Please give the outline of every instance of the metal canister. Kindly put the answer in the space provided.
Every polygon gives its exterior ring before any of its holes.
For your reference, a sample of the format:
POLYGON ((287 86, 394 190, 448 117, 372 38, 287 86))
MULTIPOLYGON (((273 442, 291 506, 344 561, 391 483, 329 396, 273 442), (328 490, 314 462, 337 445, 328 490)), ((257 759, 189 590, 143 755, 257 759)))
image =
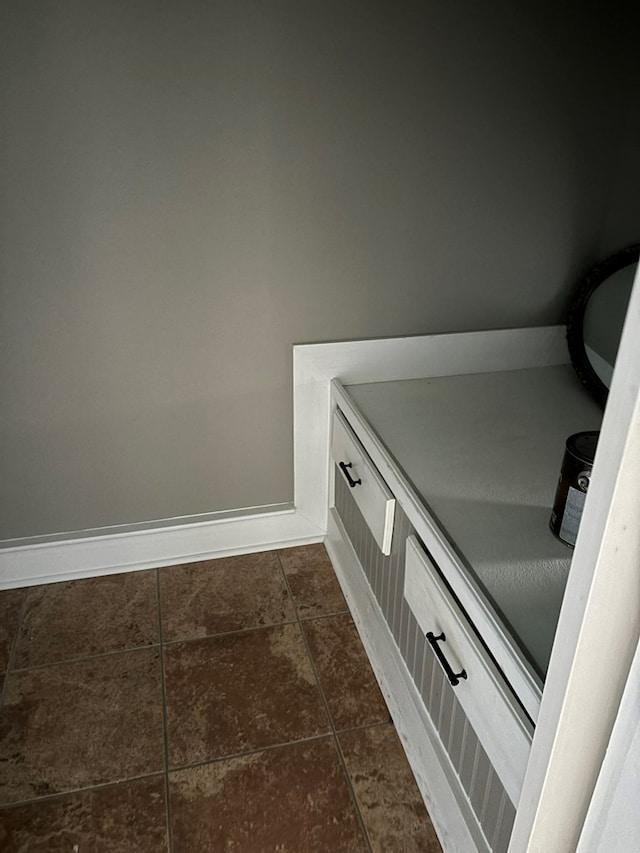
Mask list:
POLYGON ((574 434, 567 438, 560 476, 555 496, 550 522, 550 528, 557 537, 571 548, 575 546, 586 496, 589 487, 599 431, 587 431, 574 434))

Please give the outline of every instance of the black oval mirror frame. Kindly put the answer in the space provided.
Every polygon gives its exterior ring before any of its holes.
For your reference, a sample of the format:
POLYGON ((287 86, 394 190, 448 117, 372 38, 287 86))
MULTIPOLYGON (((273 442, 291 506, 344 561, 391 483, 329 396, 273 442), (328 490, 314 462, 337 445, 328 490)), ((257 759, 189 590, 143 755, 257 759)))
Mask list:
POLYGON ((606 403, 609 388, 595 370, 585 346, 585 320, 588 304, 595 291, 616 273, 630 265, 637 265, 640 255, 640 244, 630 246, 614 254, 597 265, 581 280, 571 303, 566 334, 570 357, 578 376, 589 392, 604 409, 606 403))

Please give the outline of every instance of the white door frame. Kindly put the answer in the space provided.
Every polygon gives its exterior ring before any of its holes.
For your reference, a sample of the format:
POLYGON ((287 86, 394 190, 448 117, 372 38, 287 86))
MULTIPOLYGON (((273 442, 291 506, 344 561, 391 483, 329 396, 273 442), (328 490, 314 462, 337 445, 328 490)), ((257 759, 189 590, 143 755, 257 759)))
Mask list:
POLYGON ((509 849, 510 853, 574 853, 608 745, 640 632, 640 275, 636 276, 601 431, 588 499, 586 503, 559 620, 530 757, 509 849))

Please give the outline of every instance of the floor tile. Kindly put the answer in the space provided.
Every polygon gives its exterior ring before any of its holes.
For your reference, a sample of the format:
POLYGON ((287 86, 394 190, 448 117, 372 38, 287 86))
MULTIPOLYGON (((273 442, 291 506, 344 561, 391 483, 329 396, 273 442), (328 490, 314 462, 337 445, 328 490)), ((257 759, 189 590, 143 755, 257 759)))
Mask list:
POLYGON ((283 578, 276 552, 254 554, 213 560, 160 569, 160 589, 164 641, 171 641, 208 636, 219 633, 292 621, 297 618, 283 578))
POLYGON ((154 777, 78 792, 0 810, 0 849, 5 853, 51 853, 59 851, 63 853, 133 853, 160 853, 167 850, 164 781, 162 777, 154 777))
POLYGON ((16 668, 32 666, 158 643, 157 593, 154 571, 142 571, 45 585, 31 588, 28 593, 25 614, 22 622, 15 665, 16 668))
POLYGON ((337 730, 389 721, 389 713, 354 624, 349 614, 305 621, 304 629, 333 721, 337 730))
POLYGON ((157 772, 163 770, 163 731, 162 724, 160 658, 158 649, 144 649, 12 673, 7 680, 4 704, 0 712, 0 802, 13 802, 157 772))
POLYGON ((320 544, 296 547, 278 551, 293 597, 301 619, 347 611, 347 605, 324 545, 320 544))
POLYGON ((199 853, 232 850, 236 853, 345 853, 365 853, 366 847, 332 739, 291 745, 171 773, 170 788, 174 853, 199 853))
POLYGON ((339 738, 346 764, 374 853, 441 853, 441 848, 394 727, 390 724, 340 733, 339 738))
POLYGON ((220 636, 169 646, 165 649, 169 765, 176 767, 326 733, 329 727, 319 691, 299 628, 297 623, 220 636))
POLYGON ((18 629, 21 609, 26 591, 25 589, 0 590, 0 687, 2 674, 7 668, 12 648, 18 629))

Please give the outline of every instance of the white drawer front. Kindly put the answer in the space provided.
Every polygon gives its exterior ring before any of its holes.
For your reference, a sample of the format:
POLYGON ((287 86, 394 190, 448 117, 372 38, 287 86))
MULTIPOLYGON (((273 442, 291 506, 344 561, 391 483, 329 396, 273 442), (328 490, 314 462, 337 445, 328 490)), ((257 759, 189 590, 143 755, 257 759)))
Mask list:
POLYGON ((340 469, 340 474, 349 484, 354 483, 351 492, 382 553, 386 555, 390 555, 395 505, 395 499, 341 412, 336 409, 333 420, 332 451, 333 458, 340 469))
MULTIPOLYGON (((415 537, 411 536, 407 538, 404 595, 425 635, 431 633, 435 639, 444 635, 439 641, 431 640, 432 648, 436 645, 454 674, 466 673, 453 688, 458 699, 514 805, 517 805, 530 750, 533 727, 506 684, 503 677, 478 639, 467 619, 415 537)), ((445 666, 434 650, 435 655, 446 674, 445 666)))

